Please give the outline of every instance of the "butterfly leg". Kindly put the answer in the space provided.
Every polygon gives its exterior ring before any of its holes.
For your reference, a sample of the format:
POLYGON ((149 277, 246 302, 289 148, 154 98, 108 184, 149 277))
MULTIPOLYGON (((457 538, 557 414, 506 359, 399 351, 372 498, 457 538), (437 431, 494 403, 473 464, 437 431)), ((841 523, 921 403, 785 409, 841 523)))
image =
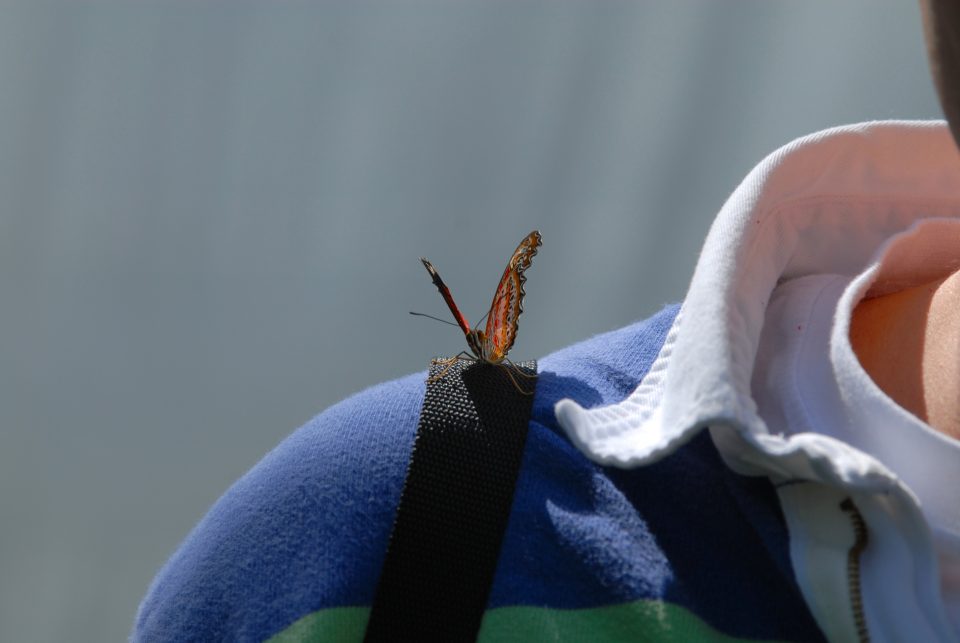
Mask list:
POLYGON ((504 370, 510 379, 515 388, 520 394, 528 396, 533 395, 534 391, 527 391, 520 387, 512 371, 515 371, 519 374, 525 377, 537 377, 527 375, 521 372, 514 364, 512 369, 508 366, 501 363, 497 365, 504 369, 504 370))
POLYGON ((474 359, 467 351, 462 351, 455 356, 448 358, 435 358, 431 360, 431 364, 439 364, 448 365, 460 360, 469 359, 474 359))
POLYGON ((453 357, 444 359, 436 359, 432 360, 432 364, 437 364, 442 365, 445 367, 442 372, 434 376, 428 377, 427 382, 432 383, 441 379, 445 376, 456 362, 461 361, 477 361, 474 357, 465 351, 460 351, 462 352, 453 357))
POLYGON ((504 360, 514 369, 516 374, 529 379, 534 379, 538 377, 538 373, 529 374, 524 372, 524 371, 508 358, 504 356, 504 360))

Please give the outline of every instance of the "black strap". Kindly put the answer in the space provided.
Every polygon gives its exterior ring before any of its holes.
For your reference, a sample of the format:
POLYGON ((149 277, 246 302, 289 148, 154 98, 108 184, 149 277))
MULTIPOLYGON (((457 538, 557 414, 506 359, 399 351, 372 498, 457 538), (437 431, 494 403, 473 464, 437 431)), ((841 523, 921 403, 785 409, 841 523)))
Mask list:
POLYGON ((437 377, 446 366, 437 363, 432 367, 408 471, 364 641, 475 641, 485 609, 509 515, 524 447, 536 381, 536 362, 520 363, 524 377, 508 366, 494 366, 476 362, 456 361, 442 377, 437 377), (513 381, 528 393, 519 393, 513 381))

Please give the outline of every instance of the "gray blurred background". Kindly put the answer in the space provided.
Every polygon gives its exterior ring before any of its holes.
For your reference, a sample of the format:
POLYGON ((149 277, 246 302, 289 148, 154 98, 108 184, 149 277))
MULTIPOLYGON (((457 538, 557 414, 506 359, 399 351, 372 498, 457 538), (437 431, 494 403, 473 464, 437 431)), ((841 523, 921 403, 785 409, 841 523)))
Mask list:
POLYGON ((124 639, 152 575, 213 501, 280 439, 329 404, 371 384, 424 368, 431 356, 464 348, 458 330, 406 314, 410 310, 449 315, 417 257, 431 257, 471 320, 484 313, 509 253, 531 228, 542 230, 545 244, 528 275, 528 296, 514 357, 538 357, 587 336, 628 324, 682 298, 706 230, 726 196, 761 157, 797 136, 837 124, 874 119, 940 117, 927 70, 915 2, 818 2, 423 2, 211 2, 0 3, 0 641, 114 641, 124 639))

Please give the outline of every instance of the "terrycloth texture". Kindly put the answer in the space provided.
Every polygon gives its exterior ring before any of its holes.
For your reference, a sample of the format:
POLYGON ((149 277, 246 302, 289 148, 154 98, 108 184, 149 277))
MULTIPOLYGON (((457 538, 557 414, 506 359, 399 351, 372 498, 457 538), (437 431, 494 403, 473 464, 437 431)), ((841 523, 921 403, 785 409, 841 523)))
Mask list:
MULTIPOLYGON (((608 469, 588 460, 560 431, 552 411, 557 400, 570 397, 587 408, 620 401, 635 388, 658 352, 678 308, 671 306, 647 321, 586 341, 540 360, 540 376, 517 491, 488 608, 545 607, 535 618, 543 638, 552 638, 551 629, 576 613, 564 610, 668 603, 655 614, 668 637, 674 605, 692 614, 710 628, 732 637, 810 641, 822 639, 796 586, 789 562, 787 534, 775 493, 766 478, 745 478, 726 469, 706 432, 657 464, 637 470, 608 469)), ((158 575, 140 609, 132 639, 139 641, 264 640, 311 614, 344 614, 331 608, 371 605, 417 423, 424 387, 421 373, 370 389, 335 406, 293 434, 233 486, 198 525, 158 575)), ((340 630, 328 630, 317 638, 335 641, 340 630)))

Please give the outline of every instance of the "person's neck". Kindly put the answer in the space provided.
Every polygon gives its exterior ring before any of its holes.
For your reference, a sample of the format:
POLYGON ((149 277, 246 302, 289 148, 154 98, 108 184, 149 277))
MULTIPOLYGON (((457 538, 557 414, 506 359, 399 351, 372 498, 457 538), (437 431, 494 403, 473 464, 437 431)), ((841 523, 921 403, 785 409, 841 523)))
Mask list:
POLYGON ((850 338, 854 351, 866 371, 878 386, 899 405, 942 433, 960 439, 960 270, 947 277, 897 292, 861 301, 853 311, 850 330, 850 338))

